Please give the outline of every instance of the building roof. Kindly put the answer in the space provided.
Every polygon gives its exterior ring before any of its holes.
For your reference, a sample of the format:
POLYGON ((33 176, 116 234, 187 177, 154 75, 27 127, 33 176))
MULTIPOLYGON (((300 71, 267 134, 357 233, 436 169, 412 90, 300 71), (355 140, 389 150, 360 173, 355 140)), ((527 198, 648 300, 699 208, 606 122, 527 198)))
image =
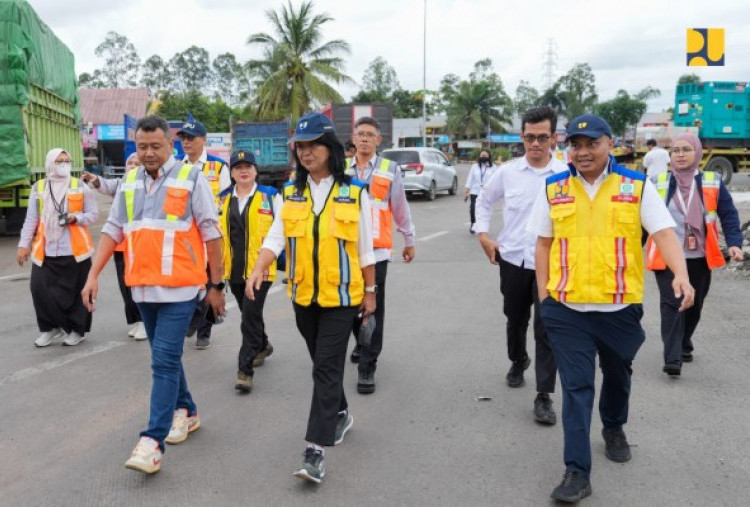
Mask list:
POLYGON ((665 112, 645 112, 638 123, 638 127, 647 126, 667 126, 670 124, 672 117, 671 113, 665 112))
POLYGON ((139 119, 145 115, 150 97, 147 88, 117 89, 98 89, 80 88, 79 93, 79 100, 82 124, 122 124, 124 113, 139 119))

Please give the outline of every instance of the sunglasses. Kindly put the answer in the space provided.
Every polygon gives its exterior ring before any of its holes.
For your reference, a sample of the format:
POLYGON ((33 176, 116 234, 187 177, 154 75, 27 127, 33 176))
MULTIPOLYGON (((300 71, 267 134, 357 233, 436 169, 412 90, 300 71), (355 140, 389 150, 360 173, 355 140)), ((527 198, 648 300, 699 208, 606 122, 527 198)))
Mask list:
POLYGON ((546 134, 536 135, 531 134, 527 134, 523 136, 523 140, 527 143, 532 144, 537 141, 541 144, 548 142, 551 138, 551 136, 546 134))

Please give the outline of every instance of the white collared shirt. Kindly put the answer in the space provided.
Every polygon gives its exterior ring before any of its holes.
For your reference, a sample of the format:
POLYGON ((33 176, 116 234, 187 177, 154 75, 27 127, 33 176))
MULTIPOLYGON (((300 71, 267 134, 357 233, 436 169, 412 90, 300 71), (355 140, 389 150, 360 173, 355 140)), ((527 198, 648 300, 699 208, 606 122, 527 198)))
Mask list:
MULTIPOLYGON (((231 180, 230 171, 227 164, 223 164, 219 176, 219 191, 222 192, 231 186, 232 182, 231 180)), ((188 155, 186 153, 183 159, 183 163, 191 163, 194 165, 199 165, 200 168, 203 169, 203 165, 207 162, 208 158, 207 152, 204 147, 204 149, 200 157, 194 162, 190 162, 188 155)))
MULTIPOLYGON (((366 267, 375 263, 375 256, 373 250, 373 244, 371 214, 371 204, 369 196, 366 190, 362 189, 360 200, 360 218, 358 228, 358 252, 360 268, 366 267)), ((282 198, 274 202, 275 210, 275 218, 267 236, 261 247, 272 251, 277 258, 285 246, 284 226, 281 218, 284 202, 282 198)), ((318 215, 322 212, 334 182, 333 175, 321 179, 320 183, 316 184, 309 174, 307 180, 313 203, 313 213, 318 215)))
POLYGON ((670 161, 670 156, 666 150, 658 146, 651 149, 643 158, 643 166, 647 169, 646 173, 649 178, 655 178, 659 173, 667 172, 670 161))
POLYGON ((238 202, 238 206, 240 214, 242 214, 242 212, 245 207, 250 199, 252 198, 258 187, 257 183, 254 183, 249 193, 242 197, 237 194, 237 188, 235 184, 232 193, 232 197, 236 198, 238 202))
MULTIPOLYGON (((664 229, 675 227, 675 223, 652 182, 646 178, 643 189, 640 210, 641 225, 650 235, 664 229)), ((535 236, 550 238, 554 237, 552 220, 550 216, 550 206, 547 198, 546 189, 542 188, 534 203, 527 226, 527 232, 535 236)), ((609 312, 618 311, 628 306, 627 304, 589 303, 562 303, 574 310, 584 312, 592 311, 609 312)), ((589 198, 594 199, 599 189, 610 174, 609 168, 600 174, 594 183, 590 184, 578 173, 576 177, 580 179, 589 198)))
POLYGON ((493 163, 480 169, 479 163, 474 163, 469 172, 465 186, 469 191, 471 195, 479 195, 480 192, 484 185, 488 183, 492 176, 497 171, 498 166, 493 163))
POLYGON ((512 264, 533 270, 535 268, 534 259, 536 240, 536 235, 527 233, 526 227, 530 211, 539 192, 544 188, 546 177, 565 170, 567 165, 552 157, 544 168, 535 168, 529 165, 525 156, 501 165, 480 191, 476 204, 476 223, 474 227, 475 233, 488 233, 494 204, 503 198, 503 216, 504 226, 497 239, 502 259, 512 264))

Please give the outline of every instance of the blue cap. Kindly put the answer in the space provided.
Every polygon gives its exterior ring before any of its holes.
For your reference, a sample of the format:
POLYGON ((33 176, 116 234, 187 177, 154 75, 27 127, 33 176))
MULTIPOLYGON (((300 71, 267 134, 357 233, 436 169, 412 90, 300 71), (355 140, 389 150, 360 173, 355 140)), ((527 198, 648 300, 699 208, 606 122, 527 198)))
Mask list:
POLYGON ((252 152, 244 150, 236 150, 231 154, 230 163, 230 169, 236 165, 244 162, 248 163, 252 165, 256 165, 254 154, 252 152))
POLYGON ((605 135, 611 138, 613 137, 610 126, 605 120, 598 116, 591 114, 585 114, 575 118, 569 123, 566 131, 567 139, 570 139, 575 136, 585 136, 593 139, 597 139, 605 135))
POLYGON ((194 120, 189 120, 184 123, 182 127, 177 133, 177 135, 183 134, 196 137, 205 137, 207 134, 207 129, 201 122, 194 120))
POLYGON ((311 141, 319 138, 326 133, 335 133, 335 129, 331 120, 322 114, 317 112, 312 112, 300 117, 297 123, 293 137, 291 139, 292 142, 301 141, 311 141))

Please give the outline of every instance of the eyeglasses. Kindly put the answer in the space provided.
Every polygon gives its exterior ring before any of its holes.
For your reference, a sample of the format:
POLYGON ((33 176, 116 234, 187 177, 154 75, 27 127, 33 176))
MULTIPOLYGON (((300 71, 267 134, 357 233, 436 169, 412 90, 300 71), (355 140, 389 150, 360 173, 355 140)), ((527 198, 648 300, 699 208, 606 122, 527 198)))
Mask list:
POLYGON ((185 134, 179 134, 178 137, 181 141, 185 141, 192 142, 194 139, 195 141, 196 136, 185 134))
POLYGON ((367 138, 368 139, 372 139, 376 138, 378 134, 374 132, 356 132, 355 134, 357 138, 363 139, 367 138))
POLYGON ((532 134, 527 134, 523 136, 523 140, 527 143, 532 144, 537 140, 541 145, 547 142, 551 139, 551 135, 543 134, 536 136, 532 134))
POLYGON ((677 154, 681 153, 686 154, 691 153, 695 150, 690 146, 686 146, 681 148, 679 147, 672 148, 670 151, 672 154, 677 154))

